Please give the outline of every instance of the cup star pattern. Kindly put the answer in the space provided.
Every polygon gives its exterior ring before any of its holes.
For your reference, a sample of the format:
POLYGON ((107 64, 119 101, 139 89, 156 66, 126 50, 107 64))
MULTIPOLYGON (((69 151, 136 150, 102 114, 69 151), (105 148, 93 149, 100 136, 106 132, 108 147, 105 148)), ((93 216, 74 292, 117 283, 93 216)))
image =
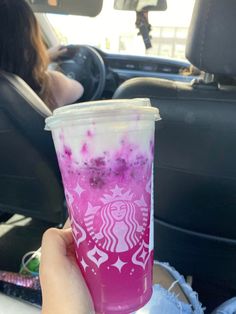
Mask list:
POLYGON ((108 260, 108 254, 107 254, 99 249, 99 248, 96 247, 98 246, 94 246, 94 248, 92 250, 88 251, 87 255, 90 260, 94 263, 95 263, 98 268, 99 268, 101 264, 102 264, 108 260))
POLYGON ((117 263, 112 264, 111 266, 112 266, 118 269, 119 271, 120 273, 122 269, 125 264, 127 264, 127 262, 123 262, 119 257, 119 255, 116 262, 117 263))
POLYGON ((132 257, 132 262, 135 264, 141 266, 144 270, 149 259, 150 254, 149 249, 149 244, 148 246, 143 240, 141 245, 132 257))

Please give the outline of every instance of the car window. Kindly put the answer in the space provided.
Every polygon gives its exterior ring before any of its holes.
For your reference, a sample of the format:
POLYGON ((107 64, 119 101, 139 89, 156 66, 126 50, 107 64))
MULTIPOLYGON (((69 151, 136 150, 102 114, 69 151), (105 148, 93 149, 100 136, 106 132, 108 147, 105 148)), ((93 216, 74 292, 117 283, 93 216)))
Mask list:
POLYGON ((96 18, 77 16, 47 14, 49 21, 52 25, 61 43, 66 44, 89 44, 108 52, 117 53, 141 55, 152 55, 170 58, 185 59, 185 47, 188 30, 194 4, 194 0, 167 0, 168 8, 166 11, 154 12, 149 12, 149 21, 152 26, 151 32, 152 48, 146 50, 144 44, 142 37, 138 35, 138 30, 135 26, 136 16, 135 12, 127 11, 119 11, 113 9, 113 1, 109 0, 104 0, 103 8, 100 14, 96 18))

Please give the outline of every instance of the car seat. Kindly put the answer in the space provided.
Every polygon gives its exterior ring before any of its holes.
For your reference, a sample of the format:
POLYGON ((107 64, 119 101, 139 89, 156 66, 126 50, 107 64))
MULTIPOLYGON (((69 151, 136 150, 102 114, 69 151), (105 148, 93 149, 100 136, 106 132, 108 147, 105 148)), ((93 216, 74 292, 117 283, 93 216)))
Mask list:
POLYGON ((57 163, 56 156, 50 132, 44 131, 44 119, 51 114, 50 110, 26 83, 21 79, 15 75, 4 72, 0 72, 0 210, 4 212, 16 213, 56 223, 62 223, 65 211, 64 194, 59 169, 57 163))
POLYGON ((156 138, 156 152, 154 165, 155 177, 155 214, 155 258, 161 261, 167 261, 185 275, 195 275, 205 279, 224 280, 228 286, 236 288, 236 273, 235 269, 236 261, 236 85, 234 79, 236 75, 236 39, 235 35, 236 23, 236 0, 225 1, 219 0, 196 0, 187 42, 186 55, 191 63, 205 73, 203 79, 196 79, 190 83, 183 83, 154 78, 135 78, 127 81, 120 86, 114 94, 114 98, 123 98, 150 97, 153 106, 159 107, 162 120, 157 123, 156 138))

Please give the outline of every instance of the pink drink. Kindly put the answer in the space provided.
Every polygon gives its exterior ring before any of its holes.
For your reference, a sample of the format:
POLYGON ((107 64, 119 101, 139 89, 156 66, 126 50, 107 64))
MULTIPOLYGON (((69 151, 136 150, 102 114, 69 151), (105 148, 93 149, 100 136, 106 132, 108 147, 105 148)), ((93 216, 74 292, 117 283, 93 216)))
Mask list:
POLYGON ((152 171, 154 140, 154 121, 159 118, 158 110, 150 106, 147 99, 128 100, 95 102, 70 106, 56 110, 53 116, 47 119, 47 125, 52 131, 55 146, 63 181, 76 248, 76 254, 78 263, 91 293, 97 313, 116 314, 126 314, 137 310, 147 303, 152 294, 153 239, 150 218, 152 194, 152 171))

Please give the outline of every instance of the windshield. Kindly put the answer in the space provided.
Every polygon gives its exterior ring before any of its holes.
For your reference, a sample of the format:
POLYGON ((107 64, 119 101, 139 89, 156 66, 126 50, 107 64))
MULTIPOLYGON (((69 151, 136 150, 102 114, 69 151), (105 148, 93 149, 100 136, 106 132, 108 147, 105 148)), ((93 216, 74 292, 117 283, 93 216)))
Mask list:
POLYGON ((86 44, 94 46, 108 52, 117 53, 141 55, 152 55, 170 58, 185 59, 185 47, 188 29, 194 4, 194 0, 167 0, 168 6, 167 11, 153 12, 149 12, 149 23, 152 25, 150 34, 151 36, 152 48, 146 49, 143 41, 142 36, 138 35, 138 30, 135 25, 136 17, 136 13, 129 11, 120 11, 113 9, 113 1, 109 0, 104 0, 103 8, 101 12, 97 17, 93 17, 47 14, 49 21, 52 25, 59 39, 62 44, 86 44))

